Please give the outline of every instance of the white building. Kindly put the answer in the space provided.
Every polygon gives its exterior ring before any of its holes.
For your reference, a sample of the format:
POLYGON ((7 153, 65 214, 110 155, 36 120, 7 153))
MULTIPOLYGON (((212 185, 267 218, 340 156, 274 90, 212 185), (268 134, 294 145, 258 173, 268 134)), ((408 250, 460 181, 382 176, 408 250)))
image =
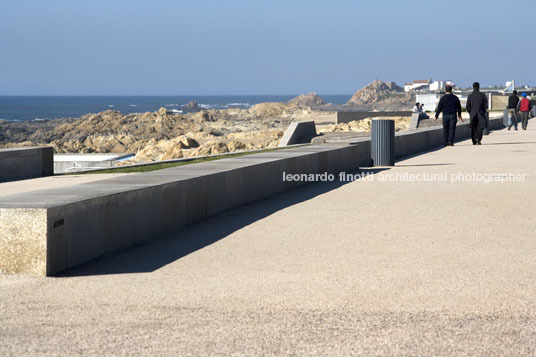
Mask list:
POLYGON ((418 90, 428 89, 429 86, 431 82, 431 80, 413 80, 413 82, 411 82, 405 83, 404 87, 404 91, 406 92, 418 90))
POLYGON ((448 85, 455 87, 454 83, 450 80, 446 81, 440 80, 432 81, 432 79, 427 80, 415 80, 412 82, 405 83, 404 88, 404 92, 415 91, 440 91, 444 89, 448 85))

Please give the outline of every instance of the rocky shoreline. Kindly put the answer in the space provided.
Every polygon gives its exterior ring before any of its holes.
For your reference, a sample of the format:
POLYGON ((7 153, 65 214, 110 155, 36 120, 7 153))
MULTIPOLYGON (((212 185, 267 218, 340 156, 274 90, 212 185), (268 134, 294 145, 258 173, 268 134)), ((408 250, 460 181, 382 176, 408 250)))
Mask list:
MULTIPOLYGON (((79 118, 66 118, 32 122, 14 122, 0 121, 0 148, 39 145, 52 145, 56 153, 134 153, 133 162, 142 162, 201 156, 243 150, 249 150, 276 147, 289 124, 295 121, 314 120, 319 126, 326 125, 322 130, 365 130, 366 123, 332 128, 327 125, 335 122, 335 112, 338 108, 328 105, 314 92, 294 98, 286 103, 260 103, 248 109, 231 108, 223 110, 200 110, 196 103, 190 103, 190 113, 177 113, 161 108, 155 112, 124 114, 118 111, 110 110, 85 115, 79 118)), ((412 99, 389 90, 382 82, 376 81, 356 93, 348 103, 348 109, 365 108, 385 105, 386 101, 391 103, 389 108, 411 107, 412 99)))

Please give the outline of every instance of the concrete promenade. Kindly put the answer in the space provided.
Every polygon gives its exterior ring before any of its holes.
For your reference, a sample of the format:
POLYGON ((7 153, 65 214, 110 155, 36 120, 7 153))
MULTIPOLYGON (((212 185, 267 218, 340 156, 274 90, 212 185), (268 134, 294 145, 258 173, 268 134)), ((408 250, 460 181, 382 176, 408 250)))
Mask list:
POLYGON ((496 131, 484 137, 482 146, 474 146, 468 141, 398 162, 396 168, 376 169, 372 181, 317 183, 234 209, 188 227, 176 236, 99 259, 53 279, 21 275, 0 275, 0 355, 194 355, 344 355, 536 355, 536 148, 536 123, 531 119, 528 131, 496 131), (525 174, 523 182, 450 182, 450 178, 476 174, 525 174), (446 177, 449 182, 383 182, 379 179, 398 174, 403 181, 411 174, 426 174, 428 178, 446 177))
POLYGON ((0 196, 46 189, 63 187, 85 183, 98 181, 122 176, 129 175, 125 173, 111 173, 109 174, 96 174, 74 175, 61 175, 38 178, 6 182, 0 183, 0 196))

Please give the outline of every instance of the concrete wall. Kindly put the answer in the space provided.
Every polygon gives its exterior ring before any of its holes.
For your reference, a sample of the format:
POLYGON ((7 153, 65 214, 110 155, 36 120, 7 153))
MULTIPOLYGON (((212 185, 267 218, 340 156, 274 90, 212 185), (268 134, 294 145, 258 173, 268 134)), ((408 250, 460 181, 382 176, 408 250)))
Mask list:
POLYGON ((23 148, 0 149, 0 182, 5 181, 9 181, 53 175, 53 147, 25 147, 23 148))
POLYGON ((436 109, 440 98, 443 94, 430 93, 422 94, 417 93, 415 102, 418 102, 424 105, 424 110, 427 111, 435 112, 436 109))
POLYGON ((295 174, 336 173, 343 171, 353 171, 368 160, 370 152, 360 146, 335 146, 323 145, 303 147, 197 164, 126 176, 73 186, 23 193, 0 197, 0 270, 10 273, 30 273, 40 275, 51 275, 83 263, 109 252, 151 240, 179 230, 184 226, 233 207, 300 186, 305 183, 282 181, 283 173, 295 174))
POLYGON ((352 121, 361 120, 366 118, 377 117, 382 117, 405 116, 409 116, 413 113, 410 111, 393 111, 371 112, 360 111, 358 112, 337 112, 337 117, 336 122, 337 124, 342 123, 347 123, 352 121))
POLYGON ((420 123, 419 117, 420 119, 420 113, 412 113, 411 116, 410 125, 410 129, 417 129, 419 126, 419 121, 420 123))
POLYGON ((112 168, 122 161, 135 156, 135 154, 128 154, 110 153, 108 154, 96 153, 90 154, 54 154, 54 171, 56 174, 63 173, 85 171, 89 171, 93 169, 103 169, 112 168))
MULTIPOLYGON (((297 187, 305 183, 284 181, 283 174, 312 174, 350 172, 371 163, 370 138, 359 138, 350 145, 311 145, 273 152, 269 152, 125 176, 78 185, 17 194, 0 197, 0 271, 11 273, 30 273, 38 275, 51 275, 81 264, 109 252, 152 240, 180 230, 184 226, 239 205, 261 199, 297 187)), ((397 133, 395 137, 395 157, 400 158, 443 145, 442 128, 426 128, 397 133)), ((470 134, 468 123, 457 126, 456 140, 466 139, 470 134)), ((502 128, 502 118, 490 119, 490 129, 502 128)))
POLYGON ((277 147, 284 147, 290 145, 302 143, 309 143, 311 138, 317 135, 316 130, 315 121, 308 121, 306 122, 295 122, 290 124, 279 143, 277 147), (303 140, 307 138, 309 140, 303 140))
MULTIPOLYGON (((422 129, 403 131, 397 132, 395 138, 395 158, 397 159, 435 148, 442 146, 444 144, 443 137, 443 127, 427 127, 422 129)), ((469 120, 465 120, 464 123, 458 123, 456 127, 455 138, 455 142, 465 140, 471 137, 471 133, 469 124, 469 120)), ((489 130, 498 130, 504 128, 503 123, 503 117, 501 116, 489 120, 489 130)))

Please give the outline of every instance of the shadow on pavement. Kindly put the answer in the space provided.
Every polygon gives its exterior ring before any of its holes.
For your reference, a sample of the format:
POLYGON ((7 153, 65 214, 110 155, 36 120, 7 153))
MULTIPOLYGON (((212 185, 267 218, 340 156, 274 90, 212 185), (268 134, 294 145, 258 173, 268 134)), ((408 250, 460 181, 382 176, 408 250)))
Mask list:
POLYGON ((482 145, 511 145, 528 144, 536 144, 536 142, 531 142, 527 141, 523 142, 524 141, 516 142, 512 142, 494 143, 487 143, 484 141, 482 141, 482 145))
POLYGON ((439 163, 437 164, 418 164, 412 165, 396 164, 396 167, 418 167, 435 166, 446 166, 455 165, 451 163, 439 163))
MULTIPOLYGON (((118 252, 111 253, 63 273, 57 275, 57 277, 68 277, 113 274, 142 273, 152 272, 187 255, 212 244, 224 238, 238 230, 283 209, 308 200, 336 189, 350 182, 337 181, 311 183, 287 192, 280 193, 262 200, 244 205, 216 215, 200 222, 186 227, 173 235, 141 245, 125 249, 118 252)), ((366 169, 367 172, 378 173, 389 168, 366 169)), ((353 174, 361 172, 357 171, 353 174)))

